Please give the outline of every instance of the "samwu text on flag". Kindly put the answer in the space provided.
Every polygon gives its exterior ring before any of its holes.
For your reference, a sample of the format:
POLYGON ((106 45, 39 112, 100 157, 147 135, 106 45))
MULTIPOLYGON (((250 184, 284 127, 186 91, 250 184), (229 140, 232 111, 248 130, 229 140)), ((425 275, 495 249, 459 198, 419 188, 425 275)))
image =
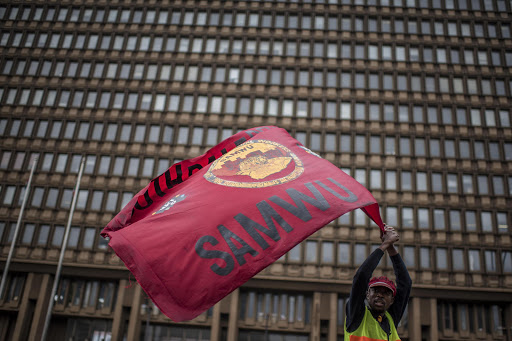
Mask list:
POLYGON ((215 146, 202 156, 175 164, 140 191, 102 231, 102 235, 110 237, 110 245, 132 273, 144 290, 163 313, 175 321, 192 319, 209 308, 316 231, 338 217, 360 207, 383 229, 376 200, 362 185, 333 165, 303 146, 283 129, 275 127, 258 127, 241 132, 215 146))

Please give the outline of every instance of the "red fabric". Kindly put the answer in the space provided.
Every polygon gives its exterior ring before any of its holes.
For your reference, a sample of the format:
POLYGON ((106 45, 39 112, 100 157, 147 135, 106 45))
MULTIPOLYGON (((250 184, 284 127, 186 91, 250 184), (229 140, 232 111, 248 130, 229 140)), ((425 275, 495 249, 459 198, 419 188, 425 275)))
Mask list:
POLYGON ((383 229, 376 200, 362 185, 330 163, 304 147, 283 129, 275 127, 258 127, 241 132, 224 141, 199 157, 176 164, 141 190, 103 230, 101 235, 110 237, 109 244, 133 274, 142 287, 163 313, 175 321, 192 319, 209 308, 316 231, 341 215, 357 208, 362 208, 383 229))

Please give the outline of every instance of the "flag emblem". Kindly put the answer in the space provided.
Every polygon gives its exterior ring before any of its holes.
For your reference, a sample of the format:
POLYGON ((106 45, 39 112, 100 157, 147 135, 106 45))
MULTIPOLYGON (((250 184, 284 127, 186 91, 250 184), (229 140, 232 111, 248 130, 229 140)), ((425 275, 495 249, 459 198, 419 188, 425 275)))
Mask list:
POLYGON ((250 140, 245 143, 237 147, 214 162, 204 176, 207 181, 217 184, 230 187, 249 188, 259 188, 279 185, 293 180, 299 177, 304 171, 304 167, 302 162, 291 150, 276 142, 268 140, 250 140))

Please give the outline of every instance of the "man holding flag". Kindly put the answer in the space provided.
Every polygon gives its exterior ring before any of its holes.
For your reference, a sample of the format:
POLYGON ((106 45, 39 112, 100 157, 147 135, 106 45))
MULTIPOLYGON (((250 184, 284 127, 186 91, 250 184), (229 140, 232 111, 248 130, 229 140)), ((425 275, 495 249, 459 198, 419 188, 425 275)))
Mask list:
POLYGON ((344 339, 348 341, 367 340, 375 341, 380 340, 395 341, 400 339, 397 332, 397 327, 402 317, 408 302, 412 284, 411 278, 401 257, 395 248, 394 243, 399 241, 399 236, 393 227, 385 226, 385 230, 381 237, 382 243, 363 263, 355 274, 349 299, 346 308, 345 333, 344 339), (397 282, 397 286, 385 276, 370 278, 385 252, 387 251, 392 262, 397 282))

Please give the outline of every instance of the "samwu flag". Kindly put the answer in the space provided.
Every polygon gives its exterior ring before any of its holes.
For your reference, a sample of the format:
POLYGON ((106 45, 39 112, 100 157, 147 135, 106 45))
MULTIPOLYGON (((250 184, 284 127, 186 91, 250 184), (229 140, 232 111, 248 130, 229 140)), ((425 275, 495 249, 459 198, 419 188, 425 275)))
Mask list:
POLYGON ((215 146, 202 156, 175 164, 140 191, 102 231, 102 235, 110 238, 110 245, 161 311, 175 321, 189 320, 202 313, 316 231, 338 217, 360 207, 383 229, 376 200, 364 187, 335 166, 304 147, 283 129, 275 127, 259 127, 241 132, 215 146))

